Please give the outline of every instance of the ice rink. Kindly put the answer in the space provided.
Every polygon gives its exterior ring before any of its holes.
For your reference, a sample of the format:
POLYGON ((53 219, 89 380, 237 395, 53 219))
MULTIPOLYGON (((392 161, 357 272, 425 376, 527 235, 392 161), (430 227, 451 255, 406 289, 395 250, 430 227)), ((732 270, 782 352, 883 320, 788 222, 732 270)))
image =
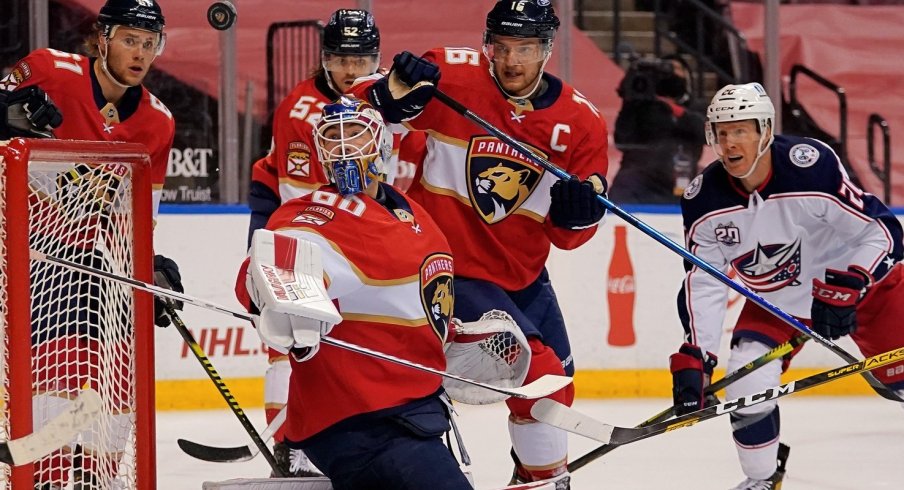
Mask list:
MULTIPOLYGON (((878 397, 791 397, 781 400, 783 441, 792 447, 783 490, 904 489, 904 408, 878 397)), ((743 480, 726 415, 693 426, 657 436, 621 447, 575 472, 572 481, 572 489, 669 489, 726 490, 743 480)), ((167 490, 200 489, 202 482, 244 477, 261 477, 270 473, 265 460, 259 456, 250 462, 221 464, 198 461, 184 454, 175 443, 178 437, 209 445, 236 446, 250 442, 235 417, 225 406, 221 411, 187 412, 160 412, 157 417, 158 449, 158 488, 167 490)), ((458 404, 459 423, 473 462, 472 469, 478 489, 498 488, 508 482, 512 467, 505 418, 507 412, 503 404, 478 407, 458 404)), ((629 400, 578 400, 574 407, 605 422, 621 426, 632 426, 660 411, 671 403, 668 399, 633 399, 629 400)), ((570 458, 574 459, 597 446, 597 442, 572 435, 570 439, 570 458)), ((264 427, 262 410, 248 410, 248 415, 262 431, 264 427)))

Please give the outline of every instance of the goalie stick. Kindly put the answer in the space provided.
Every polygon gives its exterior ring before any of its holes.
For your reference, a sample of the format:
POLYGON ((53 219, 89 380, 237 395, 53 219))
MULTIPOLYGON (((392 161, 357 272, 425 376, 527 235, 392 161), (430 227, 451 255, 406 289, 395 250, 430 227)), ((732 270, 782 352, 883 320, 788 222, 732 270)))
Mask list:
MULTIPOLYGON (((596 197, 608 210, 702 270, 780 319, 798 331, 812 337, 819 343, 828 348, 846 362, 851 363, 858 362, 857 358, 832 341, 818 334, 798 320, 739 283, 734 281, 724 273, 675 242, 657 230, 621 208, 601 194, 596 197)), ((453 110, 518 151, 526 158, 563 180, 569 180, 572 175, 538 154, 524 144, 505 133, 454 99, 437 88, 433 94, 436 98, 453 110)), ((882 397, 893 401, 904 402, 895 392, 884 385, 867 370, 861 373, 873 389, 882 397)))
MULTIPOLYGON (((513 397, 527 399, 541 398, 560 390, 572 382, 572 378, 555 375, 545 375, 526 385, 519 387, 502 387, 470 379, 357 345, 324 335, 320 341, 325 344, 344 349, 441 376, 477 386, 513 397)), ((94 268, 56 257, 31 249, 29 257, 33 260, 49 262, 92 275, 128 285, 134 288, 222 313, 254 323, 258 321, 258 316, 233 310, 202 299, 94 268)))
POLYGON ((29 435, 0 443, 0 463, 15 466, 31 463, 74 441, 78 434, 95 422, 103 409, 103 402, 100 396, 95 390, 88 388, 82 390, 76 398, 72 400, 67 409, 52 419, 45 425, 29 435))
MULTIPOLYGON (((257 456, 260 450, 255 443, 234 447, 222 447, 210 446, 197 443, 184 439, 178 439, 177 443, 182 450, 187 454, 197 459, 212 462, 242 462, 250 460, 257 456)), ((286 417, 287 408, 284 406, 264 431, 260 433, 260 438, 265 441, 269 441, 284 422, 286 417)))
MULTIPOLYGON (((735 371, 708 386, 705 391, 707 396, 712 395, 723 389, 732 383, 739 380, 765 364, 785 356, 807 341, 808 337, 799 334, 787 342, 783 343, 735 371)), ((618 445, 604 444, 567 464, 569 472, 573 472, 619 447, 618 445)), ((635 427, 640 428, 664 421, 674 414, 674 406, 671 406, 649 418, 635 427)))
POLYGON ((731 413, 739 409, 751 406, 815 387, 843 377, 875 369, 904 359, 904 348, 898 348, 848 365, 819 373, 740 398, 719 404, 666 421, 643 427, 630 428, 610 425, 550 399, 539 399, 531 409, 532 416, 537 420, 570 432, 611 445, 622 445, 634 442, 666 432, 691 426, 701 421, 731 413))

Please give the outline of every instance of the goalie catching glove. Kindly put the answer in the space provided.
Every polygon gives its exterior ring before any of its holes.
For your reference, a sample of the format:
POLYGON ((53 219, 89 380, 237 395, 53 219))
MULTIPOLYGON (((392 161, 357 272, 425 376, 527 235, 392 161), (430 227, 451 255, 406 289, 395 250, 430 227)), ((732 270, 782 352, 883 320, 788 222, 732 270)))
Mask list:
POLYGON ((319 349, 321 336, 329 334, 334 325, 342 321, 342 317, 328 296, 324 283, 320 247, 309 241, 264 229, 258 229, 254 233, 250 250, 250 262, 246 278, 246 285, 252 300, 261 312, 255 326, 262 342, 284 354, 291 353, 295 361, 302 362, 314 356, 319 349))
MULTIPOLYGON (((500 309, 487 312, 476 322, 462 323, 457 319, 453 319, 445 348, 448 372, 457 375, 474 380, 506 388, 521 387, 526 377, 531 357, 531 350, 526 338, 510 315, 500 309)), ((493 403, 507 399, 505 395, 446 377, 443 382, 443 386, 452 399, 463 403, 479 405, 493 403)))

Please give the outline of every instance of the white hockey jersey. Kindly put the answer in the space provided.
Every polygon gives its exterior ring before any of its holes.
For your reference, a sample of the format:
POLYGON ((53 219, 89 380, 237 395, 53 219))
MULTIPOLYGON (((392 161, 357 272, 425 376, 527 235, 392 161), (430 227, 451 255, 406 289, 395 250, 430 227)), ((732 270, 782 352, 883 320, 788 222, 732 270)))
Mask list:
MULTIPOLYGON (((812 279, 823 280, 826 269, 846 270, 851 264, 870 272, 876 281, 881 280, 895 263, 902 259, 902 228, 900 222, 876 197, 861 190, 850 181, 837 156, 827 145, 814 139, 778 135, 772 146, 772 170, 766 181, 752 193, 746 192, 737 179, 728 175, 719 161, 712 164, 689 185, 681 202, 687 249, 726 274, 732 269, 745 286, 788 314, 806 320, 810 316, 812 279)), ((688 341, 712 352, 718 351, 729 288, 696 266, 685 261, 687 273, 678 298, 678 310, 688 341)))

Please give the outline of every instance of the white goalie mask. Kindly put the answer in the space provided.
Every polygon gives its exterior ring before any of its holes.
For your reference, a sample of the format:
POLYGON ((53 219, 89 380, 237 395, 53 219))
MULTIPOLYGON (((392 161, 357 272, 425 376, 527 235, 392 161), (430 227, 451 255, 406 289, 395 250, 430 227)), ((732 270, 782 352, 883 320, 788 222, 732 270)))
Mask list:
POLYGON ((344 95, 334 102, 324 106, 321 118, 313 130, 315 143, 319 159, 329 180, 336 185, 341 195, 349 195, 364 192, 372 181, 385 179, 385 167, 392 154, 392 136, 386 129, 381 115, 368 102, 344 95))

